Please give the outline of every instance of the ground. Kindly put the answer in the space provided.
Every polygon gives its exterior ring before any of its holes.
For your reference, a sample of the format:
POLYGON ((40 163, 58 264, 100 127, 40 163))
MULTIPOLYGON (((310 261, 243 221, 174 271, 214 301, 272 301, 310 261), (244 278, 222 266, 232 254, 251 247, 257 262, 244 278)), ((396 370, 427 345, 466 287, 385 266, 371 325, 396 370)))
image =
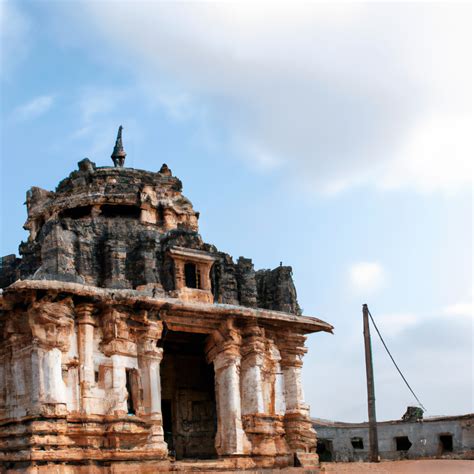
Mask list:
POLYGON ((366 473, 375 474, 457 474, 470 473, 474 472, 474 461, 464 460, 408 460, 404 461, 389 461, 377 463, 321 463, 321 473, 353 473, 362 474, 366 473))

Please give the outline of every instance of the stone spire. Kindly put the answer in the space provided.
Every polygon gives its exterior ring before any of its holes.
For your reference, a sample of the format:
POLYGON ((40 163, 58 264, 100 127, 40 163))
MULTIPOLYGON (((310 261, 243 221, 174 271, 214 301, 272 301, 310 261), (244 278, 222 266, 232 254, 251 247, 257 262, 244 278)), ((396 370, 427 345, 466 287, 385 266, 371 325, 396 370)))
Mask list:
POLYGON ((117 137, 113 152, 111 156, 112 159, 115 167, 123 167, 126 155, 126 153, 124 150, 122 142, 122 132, 123 128, 120 124, 118 131, 117 137))

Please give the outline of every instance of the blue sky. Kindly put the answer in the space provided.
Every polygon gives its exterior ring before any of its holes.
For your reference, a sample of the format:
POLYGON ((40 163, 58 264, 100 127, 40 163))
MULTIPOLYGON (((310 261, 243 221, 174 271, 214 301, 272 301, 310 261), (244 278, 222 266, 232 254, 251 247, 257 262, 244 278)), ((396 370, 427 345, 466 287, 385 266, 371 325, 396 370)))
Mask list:
MULTIPOLYGON (((319 334, 309 336, 304 372, 305 392, 313 416, 350 421, 366 420, 365 377, 360 305, 367 302, 400 366, 431 415, 473 412, 472 369, 472 150, 471 43, 472 13, 469 3, 286 4, 210 3, 1 1, 1 128, 2 182, 1 255, 16 253, 24 232, 26 190, 33 185, 52 190, 86 156, 101 166, 109 165, 117 127, 122 123, 128 166, 157 171, 164 161, 183 180, 184 192, 201 212, 200 229, 204 239, 233 255, 252 257, 257 268, 273 268, 281 262, 292 265, 300 302, 306 314, 322 318, 335 326, 335 335, 319 334)), ((374 338, 377 407, 379 419, 398 419, 413 400, 379 343, 374 338)))

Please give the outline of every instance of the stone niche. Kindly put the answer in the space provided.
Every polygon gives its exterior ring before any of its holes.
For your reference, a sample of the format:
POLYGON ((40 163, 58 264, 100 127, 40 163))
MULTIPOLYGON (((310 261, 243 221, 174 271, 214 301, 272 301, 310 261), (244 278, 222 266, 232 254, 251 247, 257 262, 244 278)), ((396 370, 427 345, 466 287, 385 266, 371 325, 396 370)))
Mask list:
POLYGON ((208 303, 213 303, 213 298, 210 272, 215 259, 207 253, 192 249, 188 249, 180 247, 174 247, 169 250, 169 256, 173 262, 175 291, 173 295, 185 301, 192 301, 208 303))

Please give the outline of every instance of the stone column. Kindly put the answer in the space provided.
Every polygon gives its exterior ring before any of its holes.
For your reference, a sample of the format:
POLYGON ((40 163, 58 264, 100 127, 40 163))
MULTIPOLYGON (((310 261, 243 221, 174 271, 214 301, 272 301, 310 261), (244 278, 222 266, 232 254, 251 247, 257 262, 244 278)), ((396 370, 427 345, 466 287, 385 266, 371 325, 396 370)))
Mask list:
POLYGON ((70 300, 61 302, 34 302, 29 310, 29 322, 33 337, 30 359, 31 363, 31 372, 23 370, 17 376, 24 377, 23 384, 30 395, 31 405, 30 413, 37 413, 38 409, 43 415, 63 415, 67 412, 66 402, 67 404, 66 387, 62 377, 62 353, 67 352, 74 322, 72 309, 70 300))
POLYGON ((243 332, 244 337, 241 350, 242 358, 241 374, 242 416, 267 412, 264 402, 262 371, 263 366, 265 362, 265 341, 263 335, 263 330, 255 324, 247 326, 243 332))
POLYGON ((150 237, 151 238, 145 239, 141 242, 140 253, 140 259, 142 263, 142 272, 143 285, 155 285, 161 288, 161 285, 159 276, 159 272, 157 268, 156 251, 156 244, 154 240, 150 237))
POLYGON ((284 467, 288 465, 288 460, 289 451, 284 439, 283 416, 276 412, 276 385, 275 362, 273 357, 272 342, 266 337, 263 328, 258 327, 257 322, 250 322, 243 330, 243 341, 241 349, 242 359, 241 382, 243 426, 252 446, 252 454, 258 457, 258 466, 263 467, 284 467))
POLYGON ((66 404, 65 384, 62 378, 62 367, 61 363, 62 355, 60 348, 54 347, 49 350, 44 352, 43 356, 42 365, 44 381, 43 385, 44 387, 44 399, 45 403, 58 404, 66 404))
POLYGON ((118 239, 111 238, 105 242, 106 268, 106 272, 105 287, 112 288, 122 289, 130 287, 130 284, 125 278, 126 271, 125 270, 127 250, 125 242, 118 239))
POLYGON ((284 422, 287 442, 293 452, 299 452, 306 453, 315 452, 316 448, 316 434, 312 426, 311 419, 309 415, 309 406, 305 403, 301 377, 301 372, 303 363, 302 359, 307 350, 304 346, 305 337, 301 335, 291 334, 286 334, 280 341, 279 345, 284 383, 285 405, 285 413, 284 422))
POLYGON ((92 304, 86 303, 77 306, 76 309, 78 329, 78 333, 77 337, 78 341, 79 365, 80 401, 79 405, 83 413, 88 414, 92 413, 93 407, 92 390, 95 385, 95 379, 93 353, 93 348, 94 330, 95 322, 92 316, 92 312, 94 308, 92 304))
POLYGON ((240 348, 241 338, 239 332, 233 327, 232 320, 228 319, 220 330, 213 333, 208 340, 206 349, 208 362, 214 362, 216 403, 218 421, 215 445, 217 453, 221 456, 250 454, 250 444, 242 427, 240 385, 240 348))
POLYGON ((279 349, 271 340, 269 349, 271 353, 274 365, 273 369, 274 373, 274 406, 275 414, 279 416, 284 416, 286 411, 285 392, 285 382, 281 365, 281 355, 279 349))
POLYGON ((150 424, 150 433, 146 448, 161 452, 164 458, 166 457, 168 450, 165 442, 162 423, 161 400, 161 389, 160 366, 163 355, 163 349, 157 346, 157 340, 162 336, 162 321, 148 321, 148 325, 138 341, 138 362, 143 390, 143 416, 148 419, 150 424))
MULTIPOLYGON (((112 414, 118 417, 127 415, 127 402, 128 396, 126 386, 126 370, 127 366, 126 361, 127 356, 132 358, 137 356, 137 344, 131 340, 129 327, 127 321, 128 314, 121 311, 113 307, 108 307, 101 315, 101 323, 103 335, 100 347, 101 351, 112 360, 112 387, 107 396, 106 410, 107 414, 112 414)), ((135 408, 140 409, 137 405, 135 408)))

